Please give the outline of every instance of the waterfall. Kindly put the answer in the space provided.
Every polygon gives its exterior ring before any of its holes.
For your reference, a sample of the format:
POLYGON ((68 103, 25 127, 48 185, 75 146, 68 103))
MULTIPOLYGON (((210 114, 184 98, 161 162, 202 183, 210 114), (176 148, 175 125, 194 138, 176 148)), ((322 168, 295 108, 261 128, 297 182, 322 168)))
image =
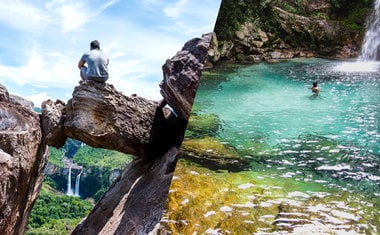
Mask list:
POLYGON ((73 192, 71 186, 71 166, 69 167, 68 178, 67 191, 67 195, 72 196, 73 194, 73 192))
POLYGON ((79 196, 79 191, 80 179, 81 173, 79 173, 76 178, 75 189, 75 191, 74 196, 80 197, 79 196))
POLYGON ((380 0, 375 0, 374 9, 374 11, 367 23, 367 29, 361 51, 361 54, 359 58, 360 61, 372 61, 379 60, 380 58, 380 0))

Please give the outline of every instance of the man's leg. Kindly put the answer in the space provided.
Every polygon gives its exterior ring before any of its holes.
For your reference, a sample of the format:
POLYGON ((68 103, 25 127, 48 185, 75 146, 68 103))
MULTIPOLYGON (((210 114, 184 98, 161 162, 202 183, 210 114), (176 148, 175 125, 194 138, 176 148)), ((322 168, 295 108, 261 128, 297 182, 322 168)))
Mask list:
POLYGON ((88 79, 86 75, 87 68, 88 67, 84 66, 80 68, 80 75, 82 79, 83 80, 87 80, 88 79))

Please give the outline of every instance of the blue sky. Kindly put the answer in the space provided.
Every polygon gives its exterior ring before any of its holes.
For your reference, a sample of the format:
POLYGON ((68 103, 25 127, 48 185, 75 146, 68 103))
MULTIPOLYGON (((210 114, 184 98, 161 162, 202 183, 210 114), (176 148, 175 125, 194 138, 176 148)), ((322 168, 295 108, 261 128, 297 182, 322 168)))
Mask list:
POLYGON ((126 95, 136 94, 151 99, 157 100, 161 98, 158 85, 162 78, 161 65, 179 50, 187 40, 212 31, 215 23, 221 0, 65 0, 14 0, 0 5, 0 83, 6 86, 10 93, 24 97, 34 102, 38 107, 44 99, 60 99, 66 101, 70 98, 74 87, 78 85, 79 75, 77 64, 83 53, 89 50, 89 42, 95 39, 99 40, 101 48, 107 53, 110 59, 109 71, 110 77, 109 82, 126 95))

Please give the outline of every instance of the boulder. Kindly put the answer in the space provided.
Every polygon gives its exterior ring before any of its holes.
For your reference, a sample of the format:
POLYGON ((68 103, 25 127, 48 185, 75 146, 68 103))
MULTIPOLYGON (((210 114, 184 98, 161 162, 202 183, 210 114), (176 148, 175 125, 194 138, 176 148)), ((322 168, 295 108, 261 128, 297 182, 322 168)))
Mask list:
POLYGON ((263 31, 260 29, 258 31, 261 41, 265 43, 266 42, 269 40, 267 33, 263 31))
POLYGON ((151 101, 141 97, 135 96, 128 97, 119 92, 111 85, 90 81, 86 81, 74 89, 73 98, 67 103, 65 114, 66 115, 63 126, 63 131, 65 135, 71 138, 78 139, 94 147, 110 149, 139 156, 146 156, 148 150, 154 137, 155 131, 153 127, 156 118, 157 102, 151 101))
POLYGON ((42 113, 42 117, 43 135, 46 140, 48 145, 57 147, 58 148, 62 147, 65 143, 67 138, 63 133, 63 123, 65 116, 65 103, 60 100, 55 101, 47 100, 42 103, 41 109, 42 113))
POLYGON ((216 24, 215 33, 219 38, 217 50, 213 47, 211 55, 220 55, 208 60, 208 67, 212 67, 223 61, 230 62, 237 62, 243 64, 265 61, 270 62, 297 57, 308 57, 313 56, 339 58, 352 58, 358 56, 365 31, 360 27, 365 24, 364 20, 368 10, 364 5, 359 3, 351 4, 355 8, 351 13, 338 11, 345 6, 338 6, 326 0, 300 1, 280 1, 276 2, 263 1, 258 5, 247 0, 239 1, 240 2, 222 4, 216 24), (247 13, 244 18, 240 17, 241 12, 247 13), (231 5, 235 10, 231 12, 231 5), (231 20, 232 24, 226 24, 231 20))
POLYGON ((1 101, 4 102, 9 102, 9 94, 6 88, 1 83, 0 85, 0 103, 1 101))
POLYGON ((188 120, 191 110, 201 74, 201 73, 209 45, 211 40, 212 34, 205 34, 202 38, 196 38, 191 40, 185 44, 181 51, 177 53, 174 57, 166 61, 162 68, 164 77, 162 82, 160 83, 161 93, 165 100, 174 110, 177 115, 184 120, 188 120))
POLYGON ((33 110, 34 106, 33 102, 32 102, 21 97, 16 95, 11 94, 10 93, 9 98, 10 103, 17 104, 22 106, 31 110, 33 110))
POLYGON ((24 234, 29 214, 38 195, 43 181, 43 171, 48 159, 48 148, 42 138, 39 115, 30 108, 28 102, 17 102, 18 104, 11 102, 10 96, 4 87, 0 85, 0 189, 0 234, 24 234), (26 108, 20 104, 26 104, 26 108))
POLYGON ((111 85, 92 81, 81 81, 79 86, 75 87, 72 99, 69 100, 67 104, 59 100, 54 102, 50 100, 44 101, 42 105, 42 119, 44 134, 49 145, 59 148, 63 146, 67 138, 77 139, 93 147, 110 149, 133 155, 136 157, 148 157, 159 156, 167 151, 173 143, 177 141, 173 136, 173 127, 180 122, 173 114, 166 117, 164 111, 158 107, 158 103, 138 96, 125 96, 111 85))
POLYGON ((218 42, 216 34, 213 32, 211 41, 207 52, 207 56, 205 61, 204 66, 205 69, 210 68, 212 68, 214 63, 215 63, 218 61, 219 61, 221 55, 218 49, 218 42))

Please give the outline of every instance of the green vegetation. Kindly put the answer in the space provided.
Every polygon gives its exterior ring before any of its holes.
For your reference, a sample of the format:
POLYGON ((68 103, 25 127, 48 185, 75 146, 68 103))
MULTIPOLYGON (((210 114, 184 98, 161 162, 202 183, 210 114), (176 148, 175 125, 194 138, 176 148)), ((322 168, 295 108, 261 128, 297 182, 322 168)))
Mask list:
POLYGON ((77 151, 73 158, 74 162, 86 168, 91 167, 99 167, 115 169, 123 169, 132 159, 132 157, 128 155, 115 151, 103 149, 94 148, 89 146, 84 146, 77 151))
POLYGON ((363 0, 359 1, 345 0, 328 0, 328 1, 331 5, 331 14, 332 19, 343 19, 350 16, 351 15, 356 13, 354 12, 359 12, 363 10, 363 9, 368 11, 372 9, 373 0, 363 0))
POLYGON ((273 16, 270 5, 270 1, 262 0, 231 0, 229 1, 222 1, 218 16, 216 22, 214 30, 218 34, 218 39, 222 40, 226 40, 231 39, 235 37, 234 33, 239 30, 241 25, 245 22, 249 21, 253 23, 256 27, 260 27, 264 28, 268 31, 272 30, 276 27, 278 27, 277 22, 273 16))
POLYGON ((49 154, 50 152, 49 162, 59 167, 64 167, 64 162, 63 162, 65 151, 64 153, 64 149, 59 149, 49 146, 49 154))
MULTIPOLYGON (((57 192, 57 190, 64 191, 67 186, 67 175, 62 175, 58 173, 45 178, 41 193, 34 206, 29 220, 28 229, 26 234, 69 234, 74 227, 89 213, 93 206, 90 202, 81 199, 77 197, 70 197, 57 192)), ((85 146, 81 147, 81 142, 69 139, 63 148, 57 149, 53 147, 49 147, 50 155, 49 162, 59 167, 64 167, 64 159, 68 154, 72 156, 74 162, 84 167, 86 176, 81 179, 80 192, 87 197, 93 197, 95 201, 98 201, 111 184, 110 179, 111 172, 115 169, 122 169, 132 160, 131 156, 111 150, 93 148, 89 146, 85 146)))
POLYGON ((239 30, 242 24, 246 22, 251 22, 255 27, 265 29, 266 32, 277 32, 277 34, 281 34, 281 28, 277 19, 279 19, 272 10, 274 7, 278 7, 288 12, 299 15, 342 22, 342 26, 352 30, 362 30, 365 25, 365 22, 368 15, 372 8, 373 0, 351 1, 353 0, 327 0, 328 5, 324 8, 310 7, 310 3, 305 0, 231 0, 229 1, 222 1, 214 31, 217 33, 219 40, 233 40, 235 37, 235 32, 239 30))
POLYGON ((73 158, 74 162, 82 166, 86 169, 86 181, 85 179, 81 181, 81 193, 89 196, 94 197, 95 201, 98 201, 102 195, 108 188, 112 182, 110 180, 110 176, 112 171, 116 169, 124 169, 127 164, 132 160, 132 156, 115 151, 103 149, 94 148, 89 146, 82 146, 76 153, 73 158))
POLYGON ((54 147, 49 146, 49 154, 50 152, 49 162, 59 167, 64 167, 64 163, 63 161, 65 157, 65 156, 71 158, 78 150, 81 146, 82 143, 80 141, 72 139, 68 138, 70 139, 67 139, 65 144, 62 148, 58 149, 54 147))
POLYGON ((75 197, 71 197, 64 195, 60 195, 55 192, 48 186, 44 185, 42 189, 41 193, 34 206, 30 216, 26 234, 68 234, 75 226, 78 223, 89 213, 93 206, 90 202, 75 197))
POLYGON ((208 135, 215 135, 219 129, 220 127, 220 121, 218 116, 214 114, 202 114, 192 113, 189 119, 189 121, 186 132, 186 137, 190 138, 194 138, 203 136, 208 135))

